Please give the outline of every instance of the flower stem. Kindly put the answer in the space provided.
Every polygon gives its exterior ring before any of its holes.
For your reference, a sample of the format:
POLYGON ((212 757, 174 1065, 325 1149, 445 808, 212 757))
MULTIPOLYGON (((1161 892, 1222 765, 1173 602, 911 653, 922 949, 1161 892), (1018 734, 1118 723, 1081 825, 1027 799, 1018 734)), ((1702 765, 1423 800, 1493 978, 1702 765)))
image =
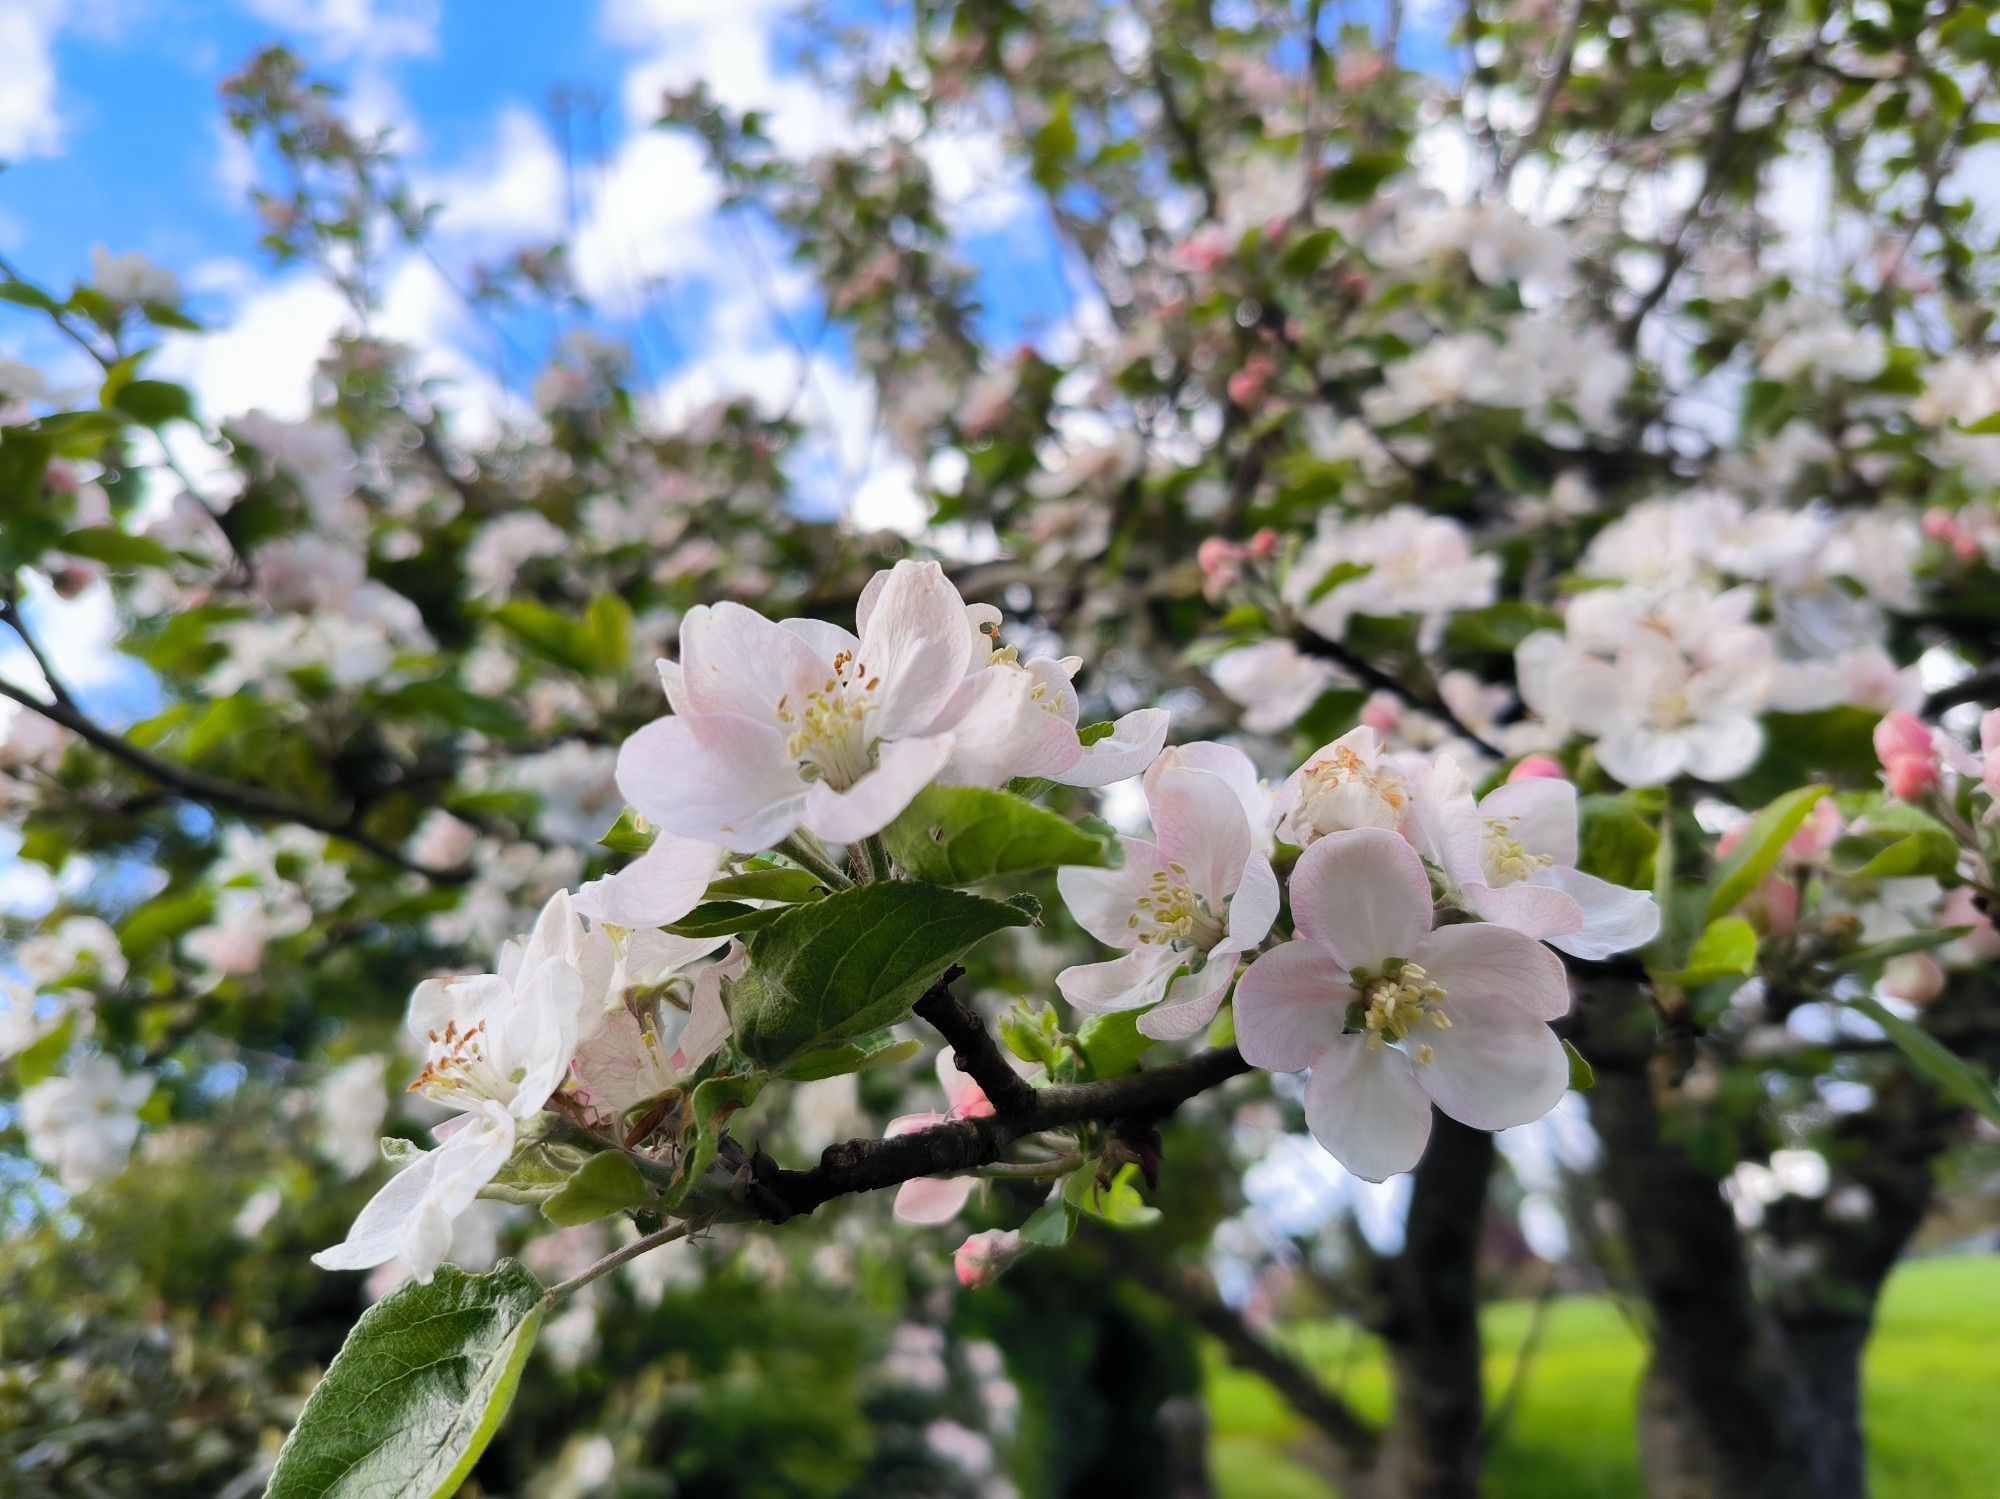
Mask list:
POLYGON ((870 883, 889 878, 894 867, 881 835, 872 835, 853 847, 853 852, 860 865, 860 878, 863 883, 870 883))
POLYGON ((777 850, 825 882, 831 890, 846 889, 854 883, 839 867, 825 848, 807 833, 796 832, 777 845, 777 850))
POLYGON ((681 1221, 637 1239, 611 1252, 575 1276, 548 1289, 545 1299, 552 1305, 558 1304, 583 1287, 621 1265, 645 1253, 686 1236, 694 1226, 681 1221))

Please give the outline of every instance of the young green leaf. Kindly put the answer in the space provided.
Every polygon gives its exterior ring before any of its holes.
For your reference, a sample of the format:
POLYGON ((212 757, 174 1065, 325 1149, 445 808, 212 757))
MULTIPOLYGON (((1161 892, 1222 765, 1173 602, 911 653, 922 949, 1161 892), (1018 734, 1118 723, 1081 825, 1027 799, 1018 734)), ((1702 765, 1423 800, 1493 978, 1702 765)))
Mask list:
POLYGON ((1828 786, 1815 784, 1792 790, 1768 804, 1753 818, 1739 843, 1717 868, 1710 887, 1706 913, 1709 922, 1735 909, 1762 881, 1777 862, 1787 841, 1796 833, 1815 804, 1829 792, 1828 786))
POLYGON ((746 1055, 767 1066, 782 1067, 810 1051, 900 1022, 943 970, 981 940, 1004 928, 1029 924, 1032 916, 1015 906, 923 884, 887 882, 853 888, 809 904, 793 907, 749 938, 750 970, 732 985, 728 1003, 737 1042, 746 1055))
POLYGON ((508 1259, 487 1275, 469 1275, 450 1266, 440 1267, 431 1283, 408 1282, 364 1313, 311 1396, 279 1455, 266 1499, 375 1499, 388 1494, 410 1499, 443 1499, 455 1493, 490 1440, 510 1403, 546 1305, 542 1285, 519 1263, 508 1259))
POLYGON ((590 1157, 566 1183, 542 1203, 542 1211, 551 1223, 566 1227, 589 1222, 648 1203, 649 1196, 644 1179, 629 1157, 613 1150, 590 1157))
POLYGON ((940 885, 969 885, 997 876, 1063 865, 1100 865, 1104 859, 1104 844, 1057 815, 1005 791, 981 788, 936 786, 924 791, 884 833, 885 843, 898 864, 914 878, 940 885))
POLYGON ((1683 970, 1662 976, 1663 981, 1685 987, 1746 975, 1754 971, 1758 949, 1757 935, 1749 922, 1740 916, 1726 915, 1711 921, 1692 946, 1683 970))
POLYGON ((1874 1021, 1917 1072, 1931 1082, 1944 1097, 1970 1108, 1995 1125, 2000 1125, 2000 1098, 1992 1080, 1917 1025, 1893 1013, 1872 996, 1865 995, 1849 1000, 1849 1005, 1874 1021))

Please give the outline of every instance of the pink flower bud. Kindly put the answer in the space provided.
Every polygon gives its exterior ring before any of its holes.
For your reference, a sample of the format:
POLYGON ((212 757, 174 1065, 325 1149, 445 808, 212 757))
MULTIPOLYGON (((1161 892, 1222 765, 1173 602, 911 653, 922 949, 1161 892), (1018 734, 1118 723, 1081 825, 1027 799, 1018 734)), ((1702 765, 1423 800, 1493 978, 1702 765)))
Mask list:
POLYGON ((1900 711, 1888 714, 1877 725, 1873 734, 1873 743, 1884 770, 1891 794, 1906 801, 1916 801, 1934 788, 1938 778, 1938 761, 1930 730, 1912 714, 1900 711))
POLYGON ((1938 783, 1938 772, 1935 762, 1927 758, 1899 755, 1885 763, 1885 778, 1891 795, 1908 803, 1923 799, 1938 783))
POLYGON ((1384 737, 1391 735, 1399 725, 1402 711, 1400 701, 1392 694, 1379 690, 1369 697, 1360 709, 1359 716, 1360 722, 1384 737))
POLYGON ((1531 754, 1523 757, 1508 773, 1509 782, 1538 778, 1565 779, 1565 773, 1561 764, 1552 757, 1544 754, 1531 754))
POLYGON ((989 1230, 967 1237, 954 1253, 954 1271, 961 1286, 971 1289, 988 1283, 1021 1255, 1024 1246, 1019 1234, 1013 1231, 989 1230))
POLYGON ((1939 925, 1945 928, 1968 927, 1972 929, 1954 945, 1976 960, 1987 961, 2000 957, 2000 930, 1979 906, 1971 889, 1962 886, 1953 889, 1947 894, 1939 915, 1939 925))
MULTIPOLYGON (((1259 528, 1248 544, 1248 551, 1251 556, 1261 559, 1270 558, 1277 553, 1281 540, 1278 533, 1270 527, 1259 528)), ((2000 717, 2000 710, 1996 710, 1995 714, 1989 717, 2000 717)))
POLYGON ((1930 1003, 1942 992, 1946 981, 1945 971, 1935 956, 1927 951, 1901 954, 1890 960, 1884 971, 1883 990, 1891 997, 1908 1004, 1920 1006, 1930 1003))

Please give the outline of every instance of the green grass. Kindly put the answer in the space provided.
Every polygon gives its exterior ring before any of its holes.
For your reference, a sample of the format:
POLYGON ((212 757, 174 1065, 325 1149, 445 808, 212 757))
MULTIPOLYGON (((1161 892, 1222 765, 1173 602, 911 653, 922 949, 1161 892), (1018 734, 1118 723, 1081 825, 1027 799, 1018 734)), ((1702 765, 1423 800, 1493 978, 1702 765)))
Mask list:
MULTIPOLYGON (((1988 1499, 2000 1493, 2000 1258, 1932 1260, 1908 1265, 1892 1277, 1865 1369, 1875 1499, 1988 1499)), ((1636 1449, 1634 1409, 1642 1356, 1640 1337, 1610 1300, 1567 1297, 1553 1303, 1516 1415, 1487 1469, 1492 1499, 1644 1499, 1636 1449)), ((1228 1367, 1216 1357, 1210 1383, 1215 1480, 1223 1499, 1333 1499, 1334 1490, 1303 1461, 1305 1427, 1261 1380, 1228 1367)), ((1291 1335, 1295 1348, 1368 1415, 1381 1416, 1388 1402, 1384 1372, 1374 1350, 1340 1324, 1300 1326, 1291 1335)), ((1485 1319, 1489 1395, 1503 1386, 1532 1313, 1528 1305, 1508 1302, 1491 1308, 1485 1319)))

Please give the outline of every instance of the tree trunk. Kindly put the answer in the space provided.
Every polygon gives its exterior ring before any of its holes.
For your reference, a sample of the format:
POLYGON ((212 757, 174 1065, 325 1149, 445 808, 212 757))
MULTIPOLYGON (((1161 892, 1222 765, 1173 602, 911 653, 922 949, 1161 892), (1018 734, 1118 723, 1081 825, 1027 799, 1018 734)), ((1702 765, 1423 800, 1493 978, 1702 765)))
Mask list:
POLYGON ((1376 1329, 1384 1339, 1391 1363, 1395 1407, 1379 1465, 1379 1491, 1408 1499, 1475 1499, 1483 1455, 1482 1346, 1478 1318, 1478 1256, 1488 1184, 1495 1156, 1493 1138, 1434 1112, 1432 1137, 1414 1178, 1402 1253, 1380 1267, 1386 1309, 1376 1329))

